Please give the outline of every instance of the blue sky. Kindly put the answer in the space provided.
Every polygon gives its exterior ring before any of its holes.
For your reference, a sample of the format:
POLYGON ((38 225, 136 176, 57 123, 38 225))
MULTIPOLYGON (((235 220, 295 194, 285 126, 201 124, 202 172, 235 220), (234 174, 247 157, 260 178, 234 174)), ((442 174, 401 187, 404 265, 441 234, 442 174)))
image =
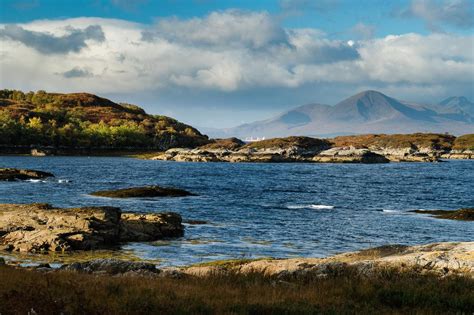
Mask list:
POLYGON ((396 1, 356 0, 262 0, 258 1, 176 0, 82 0, 70 1, 36 0, 1 0, 0 5, 0 82, 3 88, 42 89, 68 92, 86 91, 144 106, 149 112, 167 114, 195 125, 209 127, 227 127, 271 116, 281 111, 306 103, 333 103, 365 89, 376 89, 397 98, 419 102, 435 102, 452 95, 464 95, 473 99, 474 66, 473 19, 474 2, 470 0, 402 0, 396 1))
POLYGON ((289 1, 286 6, 284 1, 272 0, 175 0, 118 0, 114 1, 104 0, 76 0, 72 1, 56 0, 2 0, 1 19, 3 23, 22 23, 38 19, 61 19, 88 16, 121 19, 149 24, 159 17, 177 16, 183 18, 189 18, 206 15, 211 12, 236 8, 251 11, 266 11, 282 18, 284 27, 308 27, 322 29, 335 37, 351 37, 345 34, 347 29, 361 21, 372 24, 377 26, 376 35, 381 36, 411 32, 426 34, 428 32, 422 20, 397 18, 395 13, 409 6, 410 1, 357 0, 323 1, 289 1))

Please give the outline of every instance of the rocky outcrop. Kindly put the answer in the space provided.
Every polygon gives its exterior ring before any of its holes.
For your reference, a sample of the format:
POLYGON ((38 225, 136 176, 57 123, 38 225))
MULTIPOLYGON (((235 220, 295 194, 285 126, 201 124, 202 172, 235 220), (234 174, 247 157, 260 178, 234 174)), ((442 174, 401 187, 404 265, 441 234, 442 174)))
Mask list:
POLYGON ((373 152, 367 149, 357 149, 353 147, 336 147, 321 152, 317 155, 313 157, 312 161, 316 162, 329 163, 387 163, 391 161, 382 155, 373 152))
POLYGON ((436 134, 424 134, 418 133, 403 135, 374 135, 344 136, 326 140, 307 137, 298 137, 276 138, 251 143, 243 145, 240 140, 234 138, 214 140, 209 144, 193 149, 169 149, 150 158, 156 160, 169 160, 185 162, 307 162, 330 163, 376 163, 399 162, 438 162, 441 158, 450 159, 472 159, 474 155, 472 149, 473 135, 466 135, 456 138, 450 135, 436 134))
POLYGON ((317 162, 322 163, 326 162, 331 163, 383 163, 390 162, 386 158, 367 149, 358 149, 351 147, 341 147, 331 148, 329 141, 306 137, 289 137, 287 138, 265 140, 241 146, 236 146, 232 147, 228 145, 222 148, 216 145, 209 145, 195 149, 171 149, 152 158, 155 160, 168 160, 192 162, 317 162))
POLYGON ((244 147, 236 151, 215 149, 211 150, 195 149, 171 149, 152 158, 155 160, 170 160, 184 162, 281 162, 307 162, 330 163, 386 163, 390 161, 383 156, 366 149, 358 149, 347 147, 326 149, 327 147, 323 149, 311 151, 295 146, 287 148, 254 148, 244 147))
POLYGON ((175 188, 171 188, 156 186, 146 186, 142 187, 136 187, 121 189, 111 190, 92 192, 91 195, 103 197, 116 198, 128 198, 151 197, 177 197, 190 196, 195 195, 185 190, 175 188))
POLYGON ((325 277, 346 272, 354 272, 367 276, 377 275, 388 269, 420 273, 431 273, 443 276, 453 274, 462 274, 474 277, 474 242, 465 242, 463 243, 439 243, 415 246, 393 245, 379 247, 357 252, 341 254, 326 258, 265 259, 241 262, 235 261, 212 263, 206 265, 189 267, 182 270, 185 274, 196 276, 206 276, 232 273, 243 274, 251 274, 258 273, 267 276, 274 276, 282 278, 291 277, 325 277))
POLYGON ((464 208, 466 209, 452 210, 417 210, 409 211, 415 213, 432 215, 433 217, 441 219, 446 219, 464 221, 474 221, 474 208, 464 208))
POLYGON ((54 175, 50 173, 41 171, 26 169, 4 168, 0 168, 0 181, 11 181, 22 180, 39 179, 43 179, 49 177, 54 177, 54 175))
POLYGON ((457 149, 453 150, 450 151, 450 152, 442 154, 441 157, 441 158, 446 159, 474 159, 474 150, 466 149, 455 150, 457 149))
POLYGON ((80 250, 90 250, 111 247, 118 245, 122 242, 137 241, 152 241, 166 237, 182 236, 184 229, 181 223, 181 215, 173 213, 161 213, 144 215, 133 213, 122 213, 119 208, 111 207, 55 208, 48 204, 32 204, 28 205, 8 204, 0 204, 0 248, 10 251, 29 252, 50 252, 80 250))

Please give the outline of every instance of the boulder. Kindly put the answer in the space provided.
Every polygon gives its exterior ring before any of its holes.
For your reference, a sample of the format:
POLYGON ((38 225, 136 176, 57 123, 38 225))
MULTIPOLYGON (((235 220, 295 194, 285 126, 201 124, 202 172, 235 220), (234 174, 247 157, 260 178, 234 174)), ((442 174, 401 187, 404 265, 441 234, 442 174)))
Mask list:
POLYGON ((0 204, 0 248, 11 251, 30 252, 52 252, 78 250, 91 250, 116 246, 125 241, 152 241, 167 237, 182 236, 184 231, 179 214, 171 213, 144 215, 121 213, 120 208, 110 207, 99 207, 69 208, 65 209, 55 208, 47 204, 32 204, 28 205, 6 204, 0 204))
POLYGON ((166 237, 178 237, 183 236, 183 227, 181 224, 181 217, 175 213, 167 212, 169 213, 154 213, 150 214, 128 213, 123 213, 121 217, 120 230, 120 240, 124 242, 137 241, 152 241, 166 237))
POLYGON ((49 177, 54 177, 54 175, 50 173, 41 171, 26 169, 4 168, 0 168, 0 181, 13 181, 20 180, 39 179, 43 179, 49 177))
POLYGON ((101 191, 92 192, 91 195, 103 197, 116 198, 126 198, 149 197, 177 197, 190 196, 195 195, 185 190, 175 188, 171 188, 156 186, 146 186, 142 187, 137 187, 121 189, 101 191))

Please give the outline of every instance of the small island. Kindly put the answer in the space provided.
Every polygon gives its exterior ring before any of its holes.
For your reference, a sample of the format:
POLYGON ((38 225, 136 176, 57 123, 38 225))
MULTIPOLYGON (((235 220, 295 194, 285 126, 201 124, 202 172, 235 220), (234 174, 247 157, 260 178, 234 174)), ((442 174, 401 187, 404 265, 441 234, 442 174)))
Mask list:
POLYGON ((92 192, 90 195, 102 197, 115 198, 133 198, 156 197, 177 197, 194 196, 195 194, 182 189, 166 187, 154 186, 145 186, 143 187, 136 187, 120 189, 112 190, 108 190, 92 192))

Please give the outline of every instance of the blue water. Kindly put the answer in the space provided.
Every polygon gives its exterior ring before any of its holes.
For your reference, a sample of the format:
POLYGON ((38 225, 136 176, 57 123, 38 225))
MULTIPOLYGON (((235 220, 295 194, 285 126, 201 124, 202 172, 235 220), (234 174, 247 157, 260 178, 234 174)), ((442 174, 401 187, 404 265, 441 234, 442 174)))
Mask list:
POLYGON ((474 241, 474 223, 435 219, 406 211, 417 209, 455 209, 474 206, 474 161, 451 161, 443 163, 400 163, 367 165, 345 164, 270 164, 186 163, 142 160, 112 157, 22 157, 0 156, 0 167, 30 168, 53 172, 56 178, 41 182, 0 182, 0 203, 20 203, 47 202, 59 207, 69 207, 101 205, 116 206, 128 211, 174 211, 180 213, 184 220, 195 219, 210 221, 204 225, 187 225, 184 238, 148 243, 135 243, 124 245, 123 250, 145 259, 159 259, 163 265, 182 265, 218 259, 271 256, 272 257, 321 256, 386 244, 417 244, 444 241, 474 241), (194 197, 150 199, 112 199, 88 196, 93 191, 151 184, 179 187, 198 194, 194 197))

